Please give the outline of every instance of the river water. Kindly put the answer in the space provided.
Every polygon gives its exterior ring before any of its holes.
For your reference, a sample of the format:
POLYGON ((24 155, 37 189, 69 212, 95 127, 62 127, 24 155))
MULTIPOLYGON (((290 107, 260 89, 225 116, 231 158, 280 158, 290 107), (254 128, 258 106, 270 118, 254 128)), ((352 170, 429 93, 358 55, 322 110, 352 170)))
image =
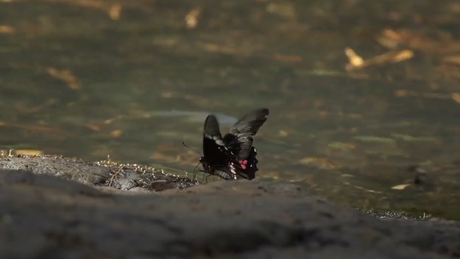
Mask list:
POLYGON ((206 0, 197 1, 139 0, 122 1, 54 0, 0 1, 0 139, 1 148, 79 157, 90 160, 112 159, 117 161, 161 166, 176 173, 191 173, 198 162, 199 154, 183 146, 182 141, 200 153, 204 118, 210 113, 218 113, 223 132, 239 117, 256 108, 270 108, 270 117, 255 138, 259 161, 257 177, 272 181, 293 182, 308 187, 313 193, 337 203, 362 208, 408 211, 458 219, 460 148, 460 74, 458 70, 460 63, 460 4, 456 1, 370 1, 348 0, 295 1, 241 0, 224 1, 206 0), (423 167, 428 173, 422 184, 414 184, 413 166, 423 167))

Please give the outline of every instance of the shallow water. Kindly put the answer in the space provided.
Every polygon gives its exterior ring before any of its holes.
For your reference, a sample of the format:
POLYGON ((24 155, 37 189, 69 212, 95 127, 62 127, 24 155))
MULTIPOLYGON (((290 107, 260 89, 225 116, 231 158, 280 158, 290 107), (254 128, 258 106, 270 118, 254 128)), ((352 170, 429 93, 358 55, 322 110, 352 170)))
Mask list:
POLYGON ((270 108, 270 118, 255 138, 259 161, 258 177, 268 180, 295 182, 306 186, 313 192, 338 203, 367 208, 419 211, 459 219, 458 202, 460 123, 458 56, 460 54, 458 2, 454 1, 389 1, 379 2, 365 1, 214 1, 209 0, 176 2, 139 0, 121 1, 119 5, 111 1, 36 0, 1 2, 0 52, 2 56, 0 86, 0 142, 3 149, 40 150, 46 153, 80 157, 91 160, 110 158, 117 161, 164 166, 182 172, 191 172, 198 162, 199 154, 182 146, 182 140, 200 152, 204 118, 209 113, 218 113, 225 132, 234 120, 252 109, 262 107, 270 108), (348 64, 345 48, 351 48, 366 60, 393 51, 411 50, 415 57, 403 61, 393 60, 350 71, 344 68, 348 64), (420 186, 413 185, 414 173, 406 169, 414 165, 423 165, 428 171, 427 180, 420 186))

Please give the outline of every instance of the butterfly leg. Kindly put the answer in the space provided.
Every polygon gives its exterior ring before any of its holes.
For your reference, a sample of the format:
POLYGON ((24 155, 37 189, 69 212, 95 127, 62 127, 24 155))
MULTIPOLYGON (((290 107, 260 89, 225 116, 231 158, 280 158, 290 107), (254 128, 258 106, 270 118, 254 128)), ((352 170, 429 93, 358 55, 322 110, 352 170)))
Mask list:
POLYGON ((212 175, 207 175, 207 177, 205 173, 203 173, 203 180, 206 184, 208 181, 207 180, 209 176, 210 176, 212 175))
POLYGON ((211 177, 212 177, 213 181, 214 179, 214 175, 212 174, 208 174, 210 175, 206 176, 206 184, 208 182, 208 178, 211 177))
POLYGON ((197 174, 195 169, 193 172, 193 175, 192 179, 195 180, 196 180, 196 176, 197 174))

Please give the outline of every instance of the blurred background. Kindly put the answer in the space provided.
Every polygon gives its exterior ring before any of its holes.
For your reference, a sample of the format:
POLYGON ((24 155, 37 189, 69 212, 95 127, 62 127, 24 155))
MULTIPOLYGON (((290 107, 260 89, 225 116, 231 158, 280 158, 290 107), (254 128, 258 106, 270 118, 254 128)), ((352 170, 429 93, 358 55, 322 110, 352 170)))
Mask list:
POLYGON ((59 154, 93 160, 111 159, 122 162, 160 166, 179 173, 193 172, 200 155, 182 145, 182 140, 201 153, 203 122, 208 113, 218 113, 224 133, 236 119, 255 108, 268 107, 271 116, 255 138, 259 161, 257 177, 270 181, 293 182, 305 186, 313 193, 339 204, 363 208, 406 211, 460 219, 458 186, 460 169, 460 2, 455 0, 434 1, 398 0, 365 1, 361 0, 224 0, 32 0, 28 1, 2 0, 0 6, 0 148, 25 153, 59 154), (420 171, 428 172, 420 178, 420 171))

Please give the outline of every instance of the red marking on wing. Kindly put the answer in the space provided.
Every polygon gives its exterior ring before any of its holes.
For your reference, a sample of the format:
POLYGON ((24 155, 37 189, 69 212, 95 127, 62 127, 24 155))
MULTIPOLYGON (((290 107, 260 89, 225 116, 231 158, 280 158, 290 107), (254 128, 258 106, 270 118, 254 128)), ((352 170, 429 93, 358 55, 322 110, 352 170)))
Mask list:
POLYGON ((247 166, 246 166, 248 162, 248 160, 241 160, 240 162, 239 160, 240 166, 244 169, 246 169, 247 166))

